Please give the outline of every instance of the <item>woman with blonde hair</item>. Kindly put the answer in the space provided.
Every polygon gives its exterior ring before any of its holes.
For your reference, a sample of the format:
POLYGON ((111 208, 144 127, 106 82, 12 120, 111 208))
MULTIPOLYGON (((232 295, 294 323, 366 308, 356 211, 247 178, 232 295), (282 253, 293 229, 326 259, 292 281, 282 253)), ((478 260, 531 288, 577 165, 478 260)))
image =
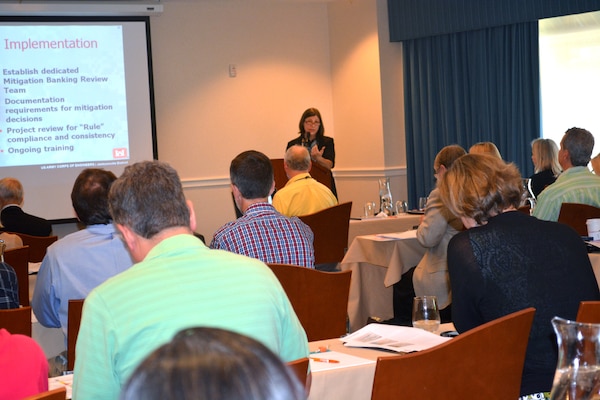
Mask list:
POLYGON ((531 145, 532 151, 532 161, 534 165, 534 175, 530 176, 531 182, 531 190, 536 198, 544 188, 553 183, 561 172, 561 167, 558 160, 558 147, 554 141, 550 139, 539 138, 532 141, 531 145))
POLYGON ((503 159, 496 145, 492 142, 479 142, 469 147, 469 154, 486 154, 494 156, 499 159, 503 159))
POLYGON ((584 242, 572 228, 560 223, 540 220, 516 210, 520 204, 523 188, 520 172, 515 165, 488 155, 468 154, 455 161, 438 185, 442 200, 451 212, 461 219, 467 229, 454 235, 448 245, 448 268, 452 292, 452 319, 458 332, 463 332, 498 318, 528 307, 535 307, 536 311, 529 338, 522 378, 521 396, 535 395, 529 398, 542 399, 551 389, 558 356, 550 320, 555 316, 575 320, 580 300, 600 300, 600 295, 584 242))

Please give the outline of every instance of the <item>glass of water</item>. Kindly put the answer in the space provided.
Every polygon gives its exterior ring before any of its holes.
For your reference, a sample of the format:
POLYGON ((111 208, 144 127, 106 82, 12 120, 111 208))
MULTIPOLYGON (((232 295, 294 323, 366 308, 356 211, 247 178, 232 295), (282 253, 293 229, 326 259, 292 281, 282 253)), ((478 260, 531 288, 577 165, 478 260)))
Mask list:
POLYGON ((413 327, 426 330, 430 332, 434 332, 439 328, 440 322, 440 316, 436 296, 416 296, 413 301, 413 308, 412 319, 413 327))

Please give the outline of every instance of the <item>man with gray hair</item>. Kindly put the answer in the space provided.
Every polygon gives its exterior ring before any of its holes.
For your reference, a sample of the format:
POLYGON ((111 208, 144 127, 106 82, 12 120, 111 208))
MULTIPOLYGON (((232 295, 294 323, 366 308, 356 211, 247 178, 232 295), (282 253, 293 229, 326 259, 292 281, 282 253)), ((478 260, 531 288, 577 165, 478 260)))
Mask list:
POLYGON ((314 213, 338 204, 338 200, 329 188, 312 178, 309 172, 312 166, 310 155, 306 147, 299 145, 295 145, 288 148, 284 157, 284 169, 289 180, 283 188, 276 192, 273 198, 273 205, 278 212, 289 217, 296 216, 300 216, 314 213))
POLYGON ((196 227, 195 215, 192 203, 185 199, 182 185, 176 171, 167 164, 157 161, 145 161, 128 166, 122 175, 113 183, 109 195, 109 205, 113 220, 133 258, 138 263, 94 289, 86 298, 77 342, 73 392, 73 399, 117 399, 122 386, 141 361, 156 348, 171 340, 176 333, 189 327, 208 326, 230 330, 253 338, 264 344, 286 362, 308 356, 307 337, 281 285, 270 269, 261 261, 225 251, 208 249, 193 233, 196 227))
POLYGON ((24 201, 24 192, 22 184, 17 178, 7 177, 0 180, 0 220, 3 226, 2 231, 21 233, 36 236, 49 236, 52 231, 52 227, 49 221, 44 219, 24 212, 22 208, 24 201))
POLYGON ((594 137, 588 130, 574 127, 567 130, 560 143, 558 158, 563 171, 554 183, 545 188, 540 194, 537 200, 537 204, 533 211, 533 216, 544 220, 557 221, 562 203, 580 203, 600 207, 600 177, 592 173, 587 166, 590 161, 594 145, 594 137))

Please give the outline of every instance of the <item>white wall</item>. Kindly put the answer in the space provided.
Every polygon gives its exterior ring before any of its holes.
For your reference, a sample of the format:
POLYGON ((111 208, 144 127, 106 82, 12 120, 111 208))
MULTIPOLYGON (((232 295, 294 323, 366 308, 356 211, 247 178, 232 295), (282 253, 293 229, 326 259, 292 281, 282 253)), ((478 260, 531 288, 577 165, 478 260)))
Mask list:
POLYGON ((186 0, 166 0, 163 14, 151 18, 151 27, 159 159, 169 162, 179 171, 188 196, 195 206, 199 231, 210 240, 215 229, 235 217, 229 189, 228 170, 230 160, 243 150, 256 149, 273 158, 282 158, 286 143, 297 135, 299 115, 308 107, 318 107, 322 113, 327 135, 335 138, 337 156, 335 172, 340 201, 354 201, 353 215, 360 215, 363 202, 377 198, 377 176, 391 175, 393 193, 396 198, 406 197, 405 162, 401 99, 401 69, 397 70, 399 45, 387 43, 387 37, 381 37, 381 29, 387 35, 386 0, 365 0, 322 2, 220 0, 216 1, 186 0), (237 78, 228 77, 228 64, 237 64, 237 78))

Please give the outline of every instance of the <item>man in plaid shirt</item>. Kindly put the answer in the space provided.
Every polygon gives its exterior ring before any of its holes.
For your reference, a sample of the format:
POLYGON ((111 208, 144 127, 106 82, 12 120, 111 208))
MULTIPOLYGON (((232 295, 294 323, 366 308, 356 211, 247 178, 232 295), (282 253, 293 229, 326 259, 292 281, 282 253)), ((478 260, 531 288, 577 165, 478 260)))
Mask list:
POLYGON ((273 192, 275 185, 272 164, 267 156, 257 151, 247 151, 238 155, 231 163, 230 169, 231 185, 235 202, 244 215, 235 221, 227 223, 215 233, 210 248, 221 249, 259 259, 266 263, 275 263, 296 265, 314 268, 314 254, 313 241, 314 235, 309 227, 296 217, 289 218, 281 214, 268 202, 268 198, 273 192))

